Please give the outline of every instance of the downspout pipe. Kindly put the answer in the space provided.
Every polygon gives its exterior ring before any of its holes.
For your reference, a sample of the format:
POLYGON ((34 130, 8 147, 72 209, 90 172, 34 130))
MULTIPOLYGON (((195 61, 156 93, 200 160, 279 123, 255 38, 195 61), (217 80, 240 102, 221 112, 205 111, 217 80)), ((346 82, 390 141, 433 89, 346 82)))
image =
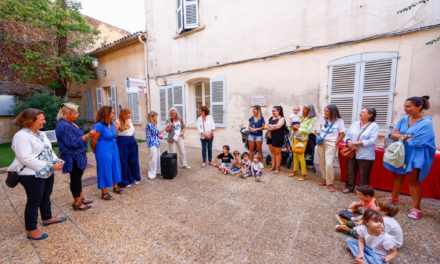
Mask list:
POLYGON ((146 42, 142 40, 142 36, 145 36, 145 38, 147 37, 145 33, 143 33, 138 35, 138 40, 143 44, 144 48, 144 60, 145 64, 144 68, 146 79, 147 98, 147 115, 151 110, 151 97, 149 81, 150 77, 149 78, 148 67, 148 51, 147 44, 146 42))

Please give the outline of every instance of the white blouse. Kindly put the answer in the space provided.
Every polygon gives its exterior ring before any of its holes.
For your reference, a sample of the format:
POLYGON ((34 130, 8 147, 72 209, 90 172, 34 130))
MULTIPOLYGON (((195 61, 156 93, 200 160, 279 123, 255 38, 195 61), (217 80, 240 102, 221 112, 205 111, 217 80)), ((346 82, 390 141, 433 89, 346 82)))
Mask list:
POLYGON ((129 128, 124 131, 120 132, 119 130, 118 135, 119 136, 133 136, 135 132, 135 129, 133 124, 130 119, 129 124, 129 128))
POLYGON ((212 116, 211 115, 207 115, 204 123, 203 120, 201 116, 197 119, 197 127, 199 131, 199 133, 205 133, 210 132, 215 130, 215 124, 212 116))
POLYGON ((58 160, 58 158, 52 150, 52 146, 51 143, 44 132, 40 132, 44 140, 44 143, 35 135, 27 131, 29 129, 23 128, 16 133, 13 138, 12 143, 12 148, 15 154, 15 158, 11 165, 7 169, 7 171, 17 171, 21 175, 34 175, 49 165, 52 166, 52 164, 48 164, 48 162, 39 159, 38 157, 43 151, 46 144, 50 148, 52 156, 54 162, 58 160), (23 167, 25 166, 23 170, 19 172, 23 167))

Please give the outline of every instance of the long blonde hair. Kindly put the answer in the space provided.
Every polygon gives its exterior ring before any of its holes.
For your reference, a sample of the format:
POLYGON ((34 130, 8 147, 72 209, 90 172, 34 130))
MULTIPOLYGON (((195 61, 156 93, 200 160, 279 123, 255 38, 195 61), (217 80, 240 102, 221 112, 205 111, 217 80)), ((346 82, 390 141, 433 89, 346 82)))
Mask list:
POLYGON ((158 115, 158 113, 154 111, 150 111, 148 114, 147 119, 148 123, 151 123, 157 125, 157 122, 153 120, 154 117, 158 115))
POLYGON ((126 123, 127 117, 132 112, 130 108, 122 108, 119 113, 118 117, 120 125, 118 130, 121 132, 125 131, 126 130, 130 128, 128 127, 126 123))
POLYGON ((68 115, 72 112, 74 111, 78 111, 78 105, 69 102, 67 103, 63 103, 60 108, 56 118, 58 121, 68 115))

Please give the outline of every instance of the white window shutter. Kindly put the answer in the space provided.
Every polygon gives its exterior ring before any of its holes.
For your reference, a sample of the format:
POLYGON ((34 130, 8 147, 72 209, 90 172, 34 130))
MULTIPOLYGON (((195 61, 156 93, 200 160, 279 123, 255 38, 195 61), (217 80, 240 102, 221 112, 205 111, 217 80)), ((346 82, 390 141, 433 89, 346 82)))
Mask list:
POLYGON ((176 11, 177 23, 177 32, 178 34, 182 32, 184 28, 184 22, 183 5, 183 1, 185 0, 177 0, 177 7, 176 11))
POLYGON ((113 108, 115 112, 115 115, 117 118, 119 111, 117 99, 117 87, 115 86, 111 86, 110 89, 110 104, 113 108))
POLYGON ((132 113, 131 118, 133 123, 137 123, 137 124, 141 122, 140 117, 139 107, 138 100, 138 94, 136 93, 127 93, 127 104, 130 109, 131 109, 132 113))
POLYGON ((184 12, 184 29, 193 29, 198 27, 199 25, 199 19, 198 12, 199 14, 198 5, 198 0, 183 0, 184 6, 183 4, 184 12))
POLYGON ((214 76, 210 79, 210 85, 211 89, 210 91, 211 95, 210 97, 211 107, 211 111, 215 124, 220 127, 225 127, 226 125, 226 82, 224 75, 220 75, 214 76))
POLYGON ((354 120, 356 120, 357 113, 356 108, 357 96, 356 94, 359 76, 360 72, 359 65, 355 63, 349 63, 351 64, 334 65, 329 67, 329 78, 328 82, 329 86, 329 92, 330 104, 334 104, 337 106, 346 126, 349 127, 354 120))
POLYGON ((173 92, 173 107, 177 109, 181 117, 186 122, 185 117, 184 98, 184 84, 174 84, 172 88, 173 92))
POLYGON ((163 87, 165 88, 160 88, 160 120, 161 124, 163 124, 165 123, 168 116, 168 112, 167 97, 167 87, 163 87))
POLYGON ((101 88, 96 88, 96 92, 97 106, 97 110, 98 110, 104 105, 103 98, 103 89, 101 88))
POLYGON ((362 62, 361 67, 361 78, 360 85, 361 90, 360 94, 361 100, 358 111, 360 111, 362 107, 375 107, 377 114, 376 121, 380 128, 386 130, 391 124, 391 119, 393 103, 393 95, 397 63, 397 57, 393 58, 389 58, 362 62))

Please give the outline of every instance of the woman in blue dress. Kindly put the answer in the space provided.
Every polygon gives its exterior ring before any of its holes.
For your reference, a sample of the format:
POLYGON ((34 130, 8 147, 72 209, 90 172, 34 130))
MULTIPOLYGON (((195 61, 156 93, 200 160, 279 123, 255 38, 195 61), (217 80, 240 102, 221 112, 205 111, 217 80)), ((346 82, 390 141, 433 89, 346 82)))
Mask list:
POLYGON ((398 197, 401 188, 404 175, 408 181, 410 194, 412 198, 414 208, 409 211, 407 215, 409 218, 418 220, 423 216, 420 210, 421 198, 421 187, 420 182, 424 180, 428 175, 435 155, 435 139, 433 126, 431 117, 424 115, 422 110, 429 109, 429 96, 413 97, 407 99, 404 104, 404 110, 407 115, 399 120, 394 131, 388 136, 394 140, 403 139, 405 148, 405 166, 400 168, 396 168, 384 162, 384 167, 394 173, 393 188, 391 202, 398 202, 398 197))
POLYGON ((92 136, 91 145, 95 153, 97 169, 98 187, 101 191, 101 198, 105 200, 111 200, 112 196, 108 193, 107 188, 113 187, 113 191, 116 193, 121 194, 122 190, 118 185, 121 180, 121 168, 117 143, 116 144, 117 131, 113 122, 115 116, 114 109, 110 106, 102 106, 98 111, 96 118, 96 123, 93 129, 97 132, 92 136))
POLYGON ((94 134, 94 129, 85 135, 82 130, 75 123, 78 117, 78 106, 72 103, 63 103, 59 111, 57 118, 58 122, 57 122, 55 131, 59 148, 59 155, 65 162, 62 172, 70 174, 70 189, 74 200, 72 206, 74 210, 86 210, 92 208, 89 204, 93 202, 84 198, 82 190, 82 177, 87 165, 87 139, 94 134))

